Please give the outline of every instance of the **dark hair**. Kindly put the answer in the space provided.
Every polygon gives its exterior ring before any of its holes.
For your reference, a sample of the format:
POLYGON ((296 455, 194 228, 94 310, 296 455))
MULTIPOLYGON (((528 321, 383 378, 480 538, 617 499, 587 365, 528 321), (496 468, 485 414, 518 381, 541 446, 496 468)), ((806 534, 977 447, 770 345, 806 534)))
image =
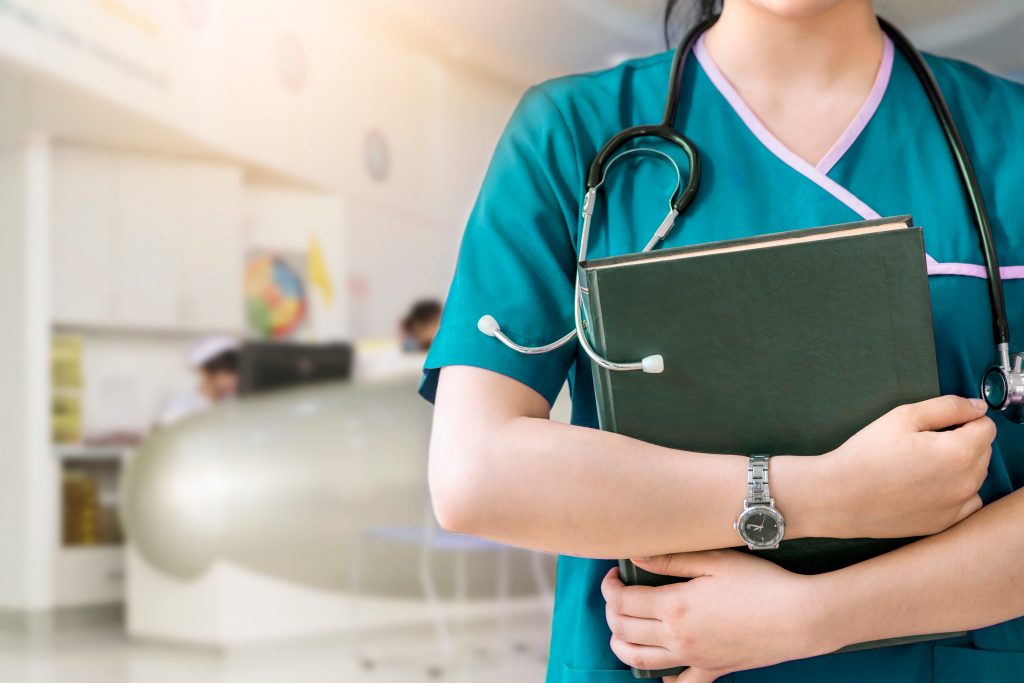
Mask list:
POLYGON ((214 374, 222 372, 238 373, 239 355, 236 350, 227 350, 211 359, 202 365, 202 371, 207 374, 214 374))
POLYGON ((663 29, 666 46, 670 49, 675 42, 672 31, 682 25, 689 23, 694 25, 708 20, 717 15, 720 11, 722 0, 693 0, 690 4, 690 11, 689 22, 680 21, 679 14, 684 11, 684 4, 677 0, 666 0, 663 29))
POLYGON ((414 326, 418 324, 432 323, 440 318, 442 311, 442 307, 439 301, 433 300, 422 300, 415 303, 409 312, 402 321, 402 326, 405 331, 409 331, 414 326))

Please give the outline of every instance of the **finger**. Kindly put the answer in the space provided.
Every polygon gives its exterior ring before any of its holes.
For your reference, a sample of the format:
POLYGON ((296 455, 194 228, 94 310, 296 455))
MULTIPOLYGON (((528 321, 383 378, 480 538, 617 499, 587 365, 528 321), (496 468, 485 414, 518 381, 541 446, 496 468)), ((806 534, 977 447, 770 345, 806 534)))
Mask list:
POLYGON ((632 644, 621 640, 613 635, 610 642, 612 650, 619 660, 632 667, 642 670, 652 670, 672 668, 679 665, 679 661, 673 661, 671 651, 664 648, 653 646, 632 644))
POLYGON ((920 431, 934 431, 953 426, 961 425, 983 416, 988 407, 982 399, 969 399, 953 395, 946 395, 909 405, 911 418, 915 427, 920 431))
POLYGON ((731 551, 714 550, 656 556, 648 558, 638 558, 631 560, 640 567, 653 573, 684 578, 694 578, 712 574, 714 570, 731 551))
POLYGON ((961 427, 960 431, 968 434, 967 448, 971 458, 970 462, 973 466, 972 472, 976 478, 975 484, 979 490, 987 477, 993 450, 993 444, 995 429, 990 419, 984 418, 961 427))
POLYGON ((919 433, 919 437, 925 439, 933 452, 945 454, 956 462, 961 462, 963 466, 976 468, 978 476, 984 478, 987 474, 996 429, 993 421, 986 417, 982 417, 950 430, 919 433))
POLYGON ((661 610, 660 606, 664 599, 664 595, 657 587, 641 586, 625 586, 619 578, 618 569, 614 568, 606 576, 601 585, 601 592, 608 606, 614 611, 620 614, 641 618, 655 619, 659 617, 661 610))
POLYGON ((994 423, 988 417, 982 417, 949 431, 924 433, 919 435, 931 440, 935 451, 946 453, 974 473, 983 480, 987 473, 995 431, 994 423))
POLYGON ((981 443, 991 444, 995 439, 997 432, 996 426, 994 421, 985 415, 961 425, 956 431, 956 433, 981 443))
POLYGON ((648 619, 633 617, 619 613, 612 609, 610 605, 606 605, 606 620, 613 635, 626 642, 640 645, 665 646, 666 635, 663 622, 655 619, 648 619))
POLYGON ((670 683, 713 683, 723 674, 695 668, 689 668, 676 677, 669 677, 662 680, 670 683))

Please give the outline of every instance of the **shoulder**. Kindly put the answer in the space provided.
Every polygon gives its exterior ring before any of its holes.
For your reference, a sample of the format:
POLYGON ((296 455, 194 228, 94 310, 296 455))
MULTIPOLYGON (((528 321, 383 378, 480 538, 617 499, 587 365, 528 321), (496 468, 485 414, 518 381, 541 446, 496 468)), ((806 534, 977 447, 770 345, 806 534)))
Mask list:
POLYGON ((555 78, 529 88, 523 96, 516 116, 551 121, 553 117, 582 141, 593 135, 604 141, 609 130, 616 131, 636 121, 649 119, 658 116, 673 56, 672 51, 625 61, 613 68, 555 78), (648 112, 651 108, 649 100, 659 105, 648 112))
POLYGON ((620 95, 634 94, 647 83, 649 79, 657 79, 658 84, 662 82, 669 69, 673 56, 673 52, 664 52, 649 56, 627 60, 612 68, 561 77, 549 80, 535 86, 528 91, 527 96, 546 97, 555 105, 569 110, 584 101, 597 102, 611 94, 620 95))
POLYGON ((1024 128, 1024 84, 1001 77, 964 61, 927 54, 926 59, 936 76, 951 108, 963 115, 967 124, 986 123, 1008 126, 1007 130, 1014 128, 1024 128))
POLYGON ((577 190, 589 161, 613 134, 629 126, 660 120, 665 88, 674 53, 668 52, 629 60, 609 69, 555 78, 531 87, 522 96, 507 126, 495 156, 497 162, 520 167, 525 159, 542 161, 549 183, 577 190))
POLYGON ((977 67, 958 60, 928 56, 928 61, 933 70, 970 152, 974 167, 989 205, 988 209, 996 230, 1000 253, 1005 255, 1022 253, 1024 236, 1019 219, 1024 210, 1024 193, 1019 192, 1024 180, 1024 85, 995 75, 977 67))

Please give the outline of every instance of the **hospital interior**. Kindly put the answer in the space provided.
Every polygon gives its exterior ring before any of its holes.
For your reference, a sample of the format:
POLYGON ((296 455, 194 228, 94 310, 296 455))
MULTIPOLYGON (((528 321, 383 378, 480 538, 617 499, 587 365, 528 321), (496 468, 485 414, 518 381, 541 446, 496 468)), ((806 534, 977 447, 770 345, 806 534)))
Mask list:
MULTIPOLYGON (((666 49, 660 0, 0 0, 0 431, 6 444, 0 452, 0 681, 15 683, 104 683, 453 680, 540 681, 544 676, 555 580, 555 557, 444 532, 431 513, 426 476, 431 406, 416 393, 424 359, 451 281, 463 229, 501 132, 527 87, 562 75, 597 70, 666 49)), ((1024 81, 1024 4, 1018 0, 884 0, 876 7, 926 50, 964 60, 1024 81)), ((569 420, 569 397, 563 390, 551 419, 569 420)))

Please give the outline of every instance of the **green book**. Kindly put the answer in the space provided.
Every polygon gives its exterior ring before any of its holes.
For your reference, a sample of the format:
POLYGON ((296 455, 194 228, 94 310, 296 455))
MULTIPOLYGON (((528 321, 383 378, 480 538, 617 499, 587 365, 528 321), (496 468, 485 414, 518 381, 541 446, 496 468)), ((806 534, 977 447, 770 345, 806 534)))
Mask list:
MULTIPOLYGON (((660 353, 664 358, 664 373, 610 372, 593 365, 600 428, 668 447, 706 453, 814 455, 830 452, 863 427, 896 406, 939 396, 939 390, 923 235, 908 216, 794 231, 582 262, 585 280, 587 325, 594 348, 609 360, 627 362, 660 353)), ((779 549, 754 553, 792 571, 810 575, 835 570, 895 549, 914 539, 841 539, 809 538, 783 541, 779 549)), ((681 579, 650 574, 623 559, 619 571, 626 584, 660 585, 681 579)), ((858 645, 855 649, 950 637, 945 634, 858 645)), ((633 672, 639 678, 661 677, 679 671, 633 672)), ((743 487, 738 481, 736 506, 740 513, 743 487)))

